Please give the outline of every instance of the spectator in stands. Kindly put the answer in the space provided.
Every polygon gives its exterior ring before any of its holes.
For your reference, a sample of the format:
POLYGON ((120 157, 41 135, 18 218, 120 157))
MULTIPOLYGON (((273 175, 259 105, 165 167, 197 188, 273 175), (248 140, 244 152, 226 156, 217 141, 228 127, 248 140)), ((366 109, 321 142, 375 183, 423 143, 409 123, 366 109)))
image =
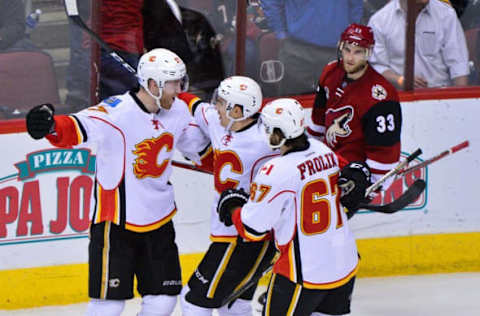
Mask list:
MULTIPOLYGON (((154 48, 167 48, 178 54, 186 64, 191 60, 190 51, 180 21, 176 18, 165 0, 145 0, 141 1, 135 0, 122 1, 121 6, 118 0, 103 0, 100 12, 100 36, 121 56, 136 69, 139 56, 154 48)), ((113 95, 120 94, 137 86, 137 79, 109 55, 102 50, 101 59, 99 96, 101 100, 113 95)))
POLYGON ((362 22, 361 24, 367 24, 371 16, 387 3, 391 0, 364 0, 364 9, 363 13, 362 22))
MULTIPOLYGON (((110 47, 134 68, 136 69, 140 55, 154 48, 167 48, 180 56, 184 62, 190 61, 192 57, 180 20, 180 9, 169 6, 175 1, 165 0, 125 0, 121 1, 115 0, 103 0, 100 8, 99 35, 110 47)), ((138 84, 136 77, 128 71, 102 49, 100 65, 100 77, 98 91, 98 96, 101 101, 113 95, 122 94, 127 91, 136 88, 138 84)), ((74 67, 70 69, 70 74, 82 72, 85 68, 85 63, 74 67)), ((90 103, 85 99, 81 101, 85 105, 90 103)), ((89 95, 87 90, 83 95, 89 95)), ((87 88, 83 84, 83 89, 87 88)))
MULTIPOLYGON (((450 5, 440 0, 416 0, 416 28, 414 88, 438 87, 454 85, 458 86, 467 85, 469 71, 467 47, 463 30, 454 10, 450 5)), ((375 47, 370 61, 374 68, 399 88, 404 88, 405 38, 407 0, 392 0, 370 18, 369 24, 375 32, 375 47)))
POLYGON ((480 0, 471 0, 468 4, 464 11, 464 13, 461 17, 461 21, 462 25, 464 28, 466 30, 474 28, 480 28, 480 0))
MULTIPOLYGON (((91 80, 90 68, 91 54, 90 41, 84 39, 82 30, 79 26, 69 19, 69 34, 70 46, 69 65, 67 69, 66 84, 68 92, 64 103, 70 107, 70 111, 74 112, 79 111, 88 105, 96 102, 91 102, 90 95, 90 78, 91 80)), ((90 4, 91 0, 85 0, 83 1, 77 1, 77 5, 80 17, 85 21, 89 20, 90 14, 90 4)))
POLYGON ((25 30, 25 7, 23 1, 15 0, 0 0, 0 51, 4 52, 7 51, 32 50, 37 49, 30 40, 26 37, 25 30))
POLYGON ((337 41, 342 31, 350 24, 354 22, 359 22, 363 14, 363 0, 341 0, 329 1, 307 0, 262 0, 261 4, 266 17, 272 30, 276 33, 276 37, 282 42, 278 57, 285 64, 285 76, 280 85, 280 94, 287 95, 305 93, 311 93, 323 68, 328 62, 337 59, 337 41))

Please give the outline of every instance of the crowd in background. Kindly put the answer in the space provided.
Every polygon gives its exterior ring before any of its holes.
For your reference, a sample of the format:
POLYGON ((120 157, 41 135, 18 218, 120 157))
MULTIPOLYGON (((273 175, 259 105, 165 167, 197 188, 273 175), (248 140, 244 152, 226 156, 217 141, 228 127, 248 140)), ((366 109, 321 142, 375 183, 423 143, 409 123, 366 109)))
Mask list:
MULTIPOLYGON (((281 96, 312 93, 322 69, 329 62, 338 58, 337 43, 341 31, 351 23, 365 23, 373 28, 376 42, 370 62, 373 67, 401 90, 405 85, 404 70, 405 58, 406 0, 248 0, 245 53, 246 64, 245 74, 259 81, 266 96, 281 96)), ((165 47, 174 51, 186 62, 192 88, 198 93, 209 95, 222 79, 235 73, 236 39, 236 0, 191 0, 133 1, 103 0, 96 14, 96 29, 99 35, 121 56, 135 68, 141 53, 156 47, 165 47)), ((416 20, 414 88, 424 88, 479 85, 480 53, 480 0, 416 0, 415 16, 416 20)), ((69 27, 69 64, 66 75, 52 85, 53 90, 65 86, 65 91, 40 98, 41 102, 62 103, 71 110, 79 110, 94 99, 99 100, 137 87, 137 79, 103 51, 99 55, 99 62, 92 61, 90 37, 70 21, 69 27), (91 95, 91 82, 96 81, 97 90, 91 95)), ((37 5, 62 6, 63 0, 24 0, 18 1, 0 0, 0 64, 22 63, 18 53, 33 52, 44 54, 30 37, 32 17, 37 5)), ((23 99, 12 106, 13 91, 3 91, 0 95, 0 118, 19 118, 31 105, 29 99, 23 99)), ((81 18, 92 26, 91 1, 79 1, 81 18)), ((49 81, 44 67, 33 67, 28 73, 39 81, 49 81)), ((13 78, 4 66, 0 81, 13 78)), ((55 56, 51 56, 50 67, 55 79, 55 56)), ((33 55, 22 58, 35 59, 33 55)))

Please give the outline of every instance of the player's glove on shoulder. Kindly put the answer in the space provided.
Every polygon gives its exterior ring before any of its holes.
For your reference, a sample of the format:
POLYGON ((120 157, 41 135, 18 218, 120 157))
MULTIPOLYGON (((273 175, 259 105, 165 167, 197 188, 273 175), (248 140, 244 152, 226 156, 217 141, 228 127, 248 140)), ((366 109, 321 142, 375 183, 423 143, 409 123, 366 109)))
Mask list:
POLYGON ((245 192, 243 188, 239 190, 235 189, 228 189, 222 192, 217 205, 217 213, 218 211, 220 221, 224 223, 227 226, 231 226, 233 223, 231 217, 233 211, 237 208, 242 206, 247 203, 249 198, 249 194, 245 192))
POLYGON ((53 132, 54 130, 54 108, 52 104, 47 103, 36 106, 29 111, 26 116, 26 120, 27 130, 30 136, 35 139, 40 139, 53 132))
POLYGON ((369 167, 363 162, 356 161, 350 163, 341 170, 337 183, 341 191, 341 196, 340 200, 343 206, 347 207, 349 212, 347 214, 349 218, 358 210, 358 206, 361 202, 365 202, 365 196, 366 190, 371 183, 371 173, 369 167))

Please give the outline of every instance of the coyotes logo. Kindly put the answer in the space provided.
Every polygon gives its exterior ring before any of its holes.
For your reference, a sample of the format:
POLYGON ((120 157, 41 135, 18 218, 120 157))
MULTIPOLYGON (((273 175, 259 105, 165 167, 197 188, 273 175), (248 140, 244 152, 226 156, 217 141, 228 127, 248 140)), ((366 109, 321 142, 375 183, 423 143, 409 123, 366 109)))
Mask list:
POLYGON ((354 115, 354 111, 352 106, 348 105, 337 109, 329 109, 326 111, 326 115, 329 119, 332 117, 331 123, 326 131, 326 140, 328 144, 331 148, 334 148, 337 142, 336 138, 337 136, 344 137, 348 137, 352 132, 348 124, 352 120, 354 115))
POLYGON ((147 139, 135 145, 135 150, 131 151, 137 156, 133 165, 133 170, 135 175, 138 179, 142 179, 148 177, 156 178, 161 176, 167 167, 170 159, 165 159, 159 165, 157 162, 159 154, 165 147, 166 152, 171 152, 173 148, 174 138, 172 134, 168 133, 165 133, 156 138, 147 139))

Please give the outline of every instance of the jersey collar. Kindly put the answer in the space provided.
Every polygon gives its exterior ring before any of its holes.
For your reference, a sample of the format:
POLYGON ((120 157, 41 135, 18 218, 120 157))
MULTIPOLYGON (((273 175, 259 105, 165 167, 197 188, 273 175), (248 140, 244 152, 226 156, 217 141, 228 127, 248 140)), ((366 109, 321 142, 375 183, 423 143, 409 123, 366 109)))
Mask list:
POLYGON ((282 156, 284 156, 291 153, 295 152, 299 152, 304 151, 308 149, 309 149, 310 145, 310 143, 307 139, 307 142, 305 146, 300 148, 293 148, 286 151, 282 156))
POLYGON ((138 92, 134 90, 130 90, 129 93, 130 95, 134 100, 142 111, 148 114, 151 114, 146 108, 142 101, 137 97, 136 92, 138 92))

